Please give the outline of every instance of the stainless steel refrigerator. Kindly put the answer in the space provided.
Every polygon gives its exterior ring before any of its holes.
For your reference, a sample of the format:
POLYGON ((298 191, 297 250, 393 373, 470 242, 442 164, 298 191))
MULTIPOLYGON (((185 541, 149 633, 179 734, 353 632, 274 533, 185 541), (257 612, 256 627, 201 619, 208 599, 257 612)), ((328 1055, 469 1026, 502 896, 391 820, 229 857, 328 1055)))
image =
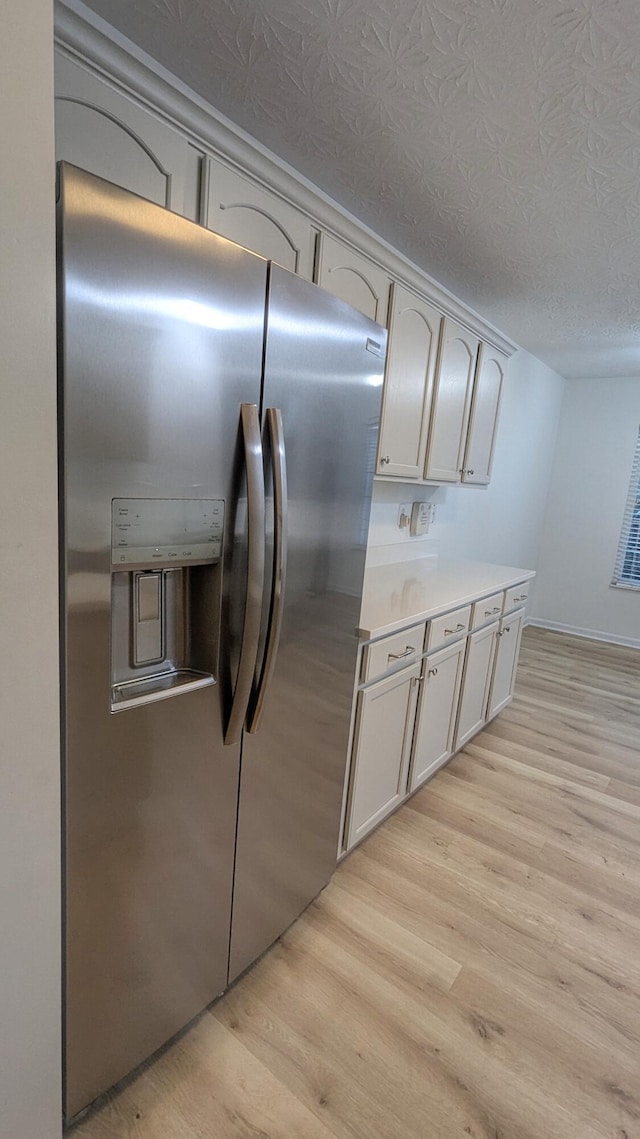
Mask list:
POLYGON ((64 163, 59 169, 60 377, 65 838, 65 1111, 69 1119, 156 1050, 210 1002, 286 928, 327 882, 335 866, 357 644, 356 640, 385 349, 385 331, 322 290, 183 218, 64 163))

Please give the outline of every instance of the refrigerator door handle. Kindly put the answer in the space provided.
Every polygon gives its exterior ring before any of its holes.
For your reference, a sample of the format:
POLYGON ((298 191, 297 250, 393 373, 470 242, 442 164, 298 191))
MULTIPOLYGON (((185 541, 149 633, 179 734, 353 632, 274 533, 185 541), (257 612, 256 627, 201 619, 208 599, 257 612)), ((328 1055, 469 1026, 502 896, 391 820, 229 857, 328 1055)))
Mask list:
POLYGON ((241 404, 241 417, 247 485, 247 588, 240 654, 236 681, 230 713, 225 733, 225 745, 239 742, 251 694, 257 663, 260 637, 264 584, 264 563, 265 501, 263 459, 260 423, 257 405, 245 403, 241 404))
POLYGON ((253 734, 259 729, 264 709, 264 705, 275 667, 280 640, 283 612, 286 577, 288 504, 286 458, 282 413, 279 408, 267 408, 267 417, 273 466, 274 506, 274 560, 269 622, 263 666, 258 684, 255 702, 249 714, 248 731, 253 734))

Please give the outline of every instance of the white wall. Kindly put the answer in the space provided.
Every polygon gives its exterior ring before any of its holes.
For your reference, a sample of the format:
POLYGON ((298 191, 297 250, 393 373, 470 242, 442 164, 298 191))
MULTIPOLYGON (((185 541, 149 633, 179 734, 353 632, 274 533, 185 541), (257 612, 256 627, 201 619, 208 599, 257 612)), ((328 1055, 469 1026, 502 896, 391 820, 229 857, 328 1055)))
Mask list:
POLYGON ((52 1139, 60 1134, 60 1006, 59 735, 58 726, 55 294, 52 36, 52 0, 22 0, 2 6, 0 41, 0 152, 3 172, 0 199, 0 339, 2 363, 0 390, 0 628, 2 648, 0 659, 0 1139, 52 1139))
POLYGON ((465 487, 429 488, 375 481, 368 564, 372 565, 414 556, 437 554, 449 558, 490 562, 536 569, 565 380, 528 353, 520 350, 510 359, 507 370, 491 484, 486 488, 465 487), (420 499, 434 502, 437 516, 425 539, 413 539, 397 528, 398 504, 420 499))
POLYGON ((539 572, 532 612, 533 620, 570 631, 640 645, 640 594, 610 586, 640 420, 640 378, 608 380, 570 380, 566 385, 547 513, 543 531, 539 572))

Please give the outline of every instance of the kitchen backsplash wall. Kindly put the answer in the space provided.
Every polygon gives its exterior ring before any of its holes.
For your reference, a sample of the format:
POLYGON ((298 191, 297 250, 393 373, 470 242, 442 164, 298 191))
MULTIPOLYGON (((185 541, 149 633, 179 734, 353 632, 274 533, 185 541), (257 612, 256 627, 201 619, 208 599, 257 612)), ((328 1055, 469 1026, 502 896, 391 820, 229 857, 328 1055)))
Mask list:
POLYGON ((437 555, 440 551, 440 527, 438 519, 438 508, 445 501, 446 487, 428 487, 376 479, 374 482, 367 554, 367 566, 369 567, 437 555), (435 517, 426 535, 411 538, 408 527, 399 528, 400 506, 405 505, 410 513, 412 502, 429 502, 435 506, 435 517))

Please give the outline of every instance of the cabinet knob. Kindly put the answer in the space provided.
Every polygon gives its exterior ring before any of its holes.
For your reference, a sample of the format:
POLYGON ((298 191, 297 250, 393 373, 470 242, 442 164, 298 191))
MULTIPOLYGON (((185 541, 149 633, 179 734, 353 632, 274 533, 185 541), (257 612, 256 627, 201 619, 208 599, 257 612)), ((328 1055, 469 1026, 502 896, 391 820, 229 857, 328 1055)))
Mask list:
POLYGON ((435 667, 429 669, 427 675, 430 676, 437 676, 438 674, 438 669, 439 668, 435 667))
POLYGON ((387 454, 387 456, 381 456, 380 459, 380 465, 389 464, 390 460, 390 458, 387 454))

